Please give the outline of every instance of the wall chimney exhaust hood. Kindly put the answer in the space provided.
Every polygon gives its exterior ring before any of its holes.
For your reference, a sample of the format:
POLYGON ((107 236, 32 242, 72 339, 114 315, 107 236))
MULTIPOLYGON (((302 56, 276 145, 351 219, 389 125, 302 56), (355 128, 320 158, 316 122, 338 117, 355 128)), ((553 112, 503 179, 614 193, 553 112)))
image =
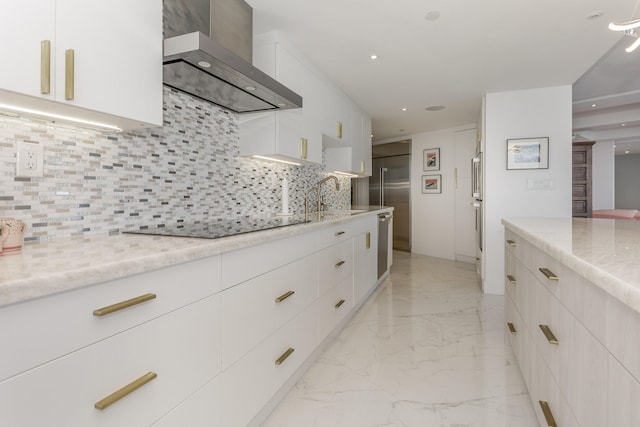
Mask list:
POLYGON ((187 93, 238 113, 243 113, 298 108, 302 107, 302 97, 275 80, 251 64, 252 50, 252 8, 243 0, 164 0, 164 42, 163 81, 165 85, 187 93))

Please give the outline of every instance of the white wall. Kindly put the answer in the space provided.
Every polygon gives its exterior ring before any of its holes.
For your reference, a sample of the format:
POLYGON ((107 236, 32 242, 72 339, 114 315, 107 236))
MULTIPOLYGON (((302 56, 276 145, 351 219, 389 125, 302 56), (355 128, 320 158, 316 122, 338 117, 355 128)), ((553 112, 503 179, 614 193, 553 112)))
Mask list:
MULTIPOLYGON (((412 135, 411 178, 411 220, 412 252, 425 255, 452 260, 456 260, 455 215, 454 179, 455 159, 454 139, 456 131, 467 129, 476 125, 468 125, 449 129, 412 135), (429 148, 440 148, 440 170, 425 172, 423 168, 423 150, 429 148), (421 187, 421 176, 426 175, 437 175, 441 175, 442 192, 438 194, 422 194, 421 187)), ((476 237, 472 234, 467 237, 473 241, 476 237)))
POLYGON ((637 184, 640 183, 640 154, 615 155, 615 179, 617 183, 615 190, 615 207, 618 209, 640 209, 640 186, 637 184))
POLYGON ((485 293, 504 294, 504 230, 500 219, 507 217, 571 217, 572 105, 571 85, 563 86, 486 94, 485 160, 484 217, 485 226, 484 263, 485 269, 483 287, 485 293), (549 136, 549 169, 527 170, 506 170, 506 139, 549 136), (553 188, 546 190, 527 190, 528 179, 553 181, 553 188))
POLYGON ((604 142, 596 142, 592 147, 592 209, 614 209, 615 205, 615 150, 613 141, 608 141, 604 142))

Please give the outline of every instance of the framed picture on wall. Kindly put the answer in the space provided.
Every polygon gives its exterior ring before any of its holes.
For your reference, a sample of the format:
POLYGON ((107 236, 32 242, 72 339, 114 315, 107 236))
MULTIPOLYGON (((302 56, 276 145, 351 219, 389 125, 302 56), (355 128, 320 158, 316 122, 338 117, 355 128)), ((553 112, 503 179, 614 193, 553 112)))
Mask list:
POLYGON ((507 170, 524 169, 549 169, 549 137, 541 137, 539 138, 507 139, 507 170))
POLYGON ((440 170, 440 148, 434 148, 432 149, 427 149, 423 150, 423 171, 435 171, 440 170))
POLYGON ((422 194, 437 194, 441 193, 441 175, 424 175, 421 177, 422 185, 422 194))

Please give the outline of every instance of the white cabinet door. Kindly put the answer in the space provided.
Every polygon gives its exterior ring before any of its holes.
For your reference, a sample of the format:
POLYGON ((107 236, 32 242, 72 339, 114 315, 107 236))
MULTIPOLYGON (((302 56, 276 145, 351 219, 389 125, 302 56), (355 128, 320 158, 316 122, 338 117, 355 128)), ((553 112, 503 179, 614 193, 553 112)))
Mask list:
POLYGON ((306 139, 307 151, 307 155, 306 160, 313 163, 322 164, 322 115, 323 111, 322 100, 322 83, 320 78, 311 70, 307 69, 305 73, 304 89, 302 115, 303 113, 303 127, 302 136, 306 139))
POLYGON ((361 154, 361 160, 364 161, 364 170, 363 172, 364 176, 372 176, 372 140, 371 136, 372 132, 372 126, 371 117, 365 113, 363 113, 363 136, 361 154))
MULTIPOLYGON (((48 39, 51 43, 51 53, 55 47, 55 2, 50 0, 26 0, 18 1, 2 0, 0 7, 2 11, 0 15, 0 55, 3 64, 0 68, 0 89, 8 90, 34 96, 41 96, 40 84, 41 80, 41 42, 48 39)), ((51 66, 55 65, 53 55, 51 55, 51 66)))
POLYGON ((351 120, 350 116, 351 112, 351 102, 340 90, 329 81, 325 81, 323 92, 323 122, 322 131, 324 136, 323 139, 324 146, 344 146, 350 144, 351 130, 351 120))
POLYGON ((355 304, 359 304, 369 293, 377 281, 377 228, 372 228, 364 233, 354 237, 354 300, 355 304))
POLYGON ((162 122, 162 3, 155 0, 140 0, 133 2, 125 0, 102 1, 72 0, 56 0, 56 51, 55 55, 57 100, 89 109, 158 125, 162 122), (66 49, 73 49, 75 58, 75 87, 74 100, 64 100, 65 77, 65 53, 66 49))

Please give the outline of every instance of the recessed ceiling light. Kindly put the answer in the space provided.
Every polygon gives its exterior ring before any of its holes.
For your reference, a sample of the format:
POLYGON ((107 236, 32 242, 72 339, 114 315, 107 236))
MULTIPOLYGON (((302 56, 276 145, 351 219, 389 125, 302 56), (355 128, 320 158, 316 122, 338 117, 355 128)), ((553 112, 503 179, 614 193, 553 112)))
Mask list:
POLYGON ((371 54, 370 57, 371 60, 375 60, 378 59, 378 55, 374 54, 371 54))
POLYGON ((211 64, 208 62, 204 61, 200 61, 199 63, 198 61, 198 65, 202 67, 207 68, 211 67, 211 64))
POLYGON ((596 104, 592 104, 591 107, 594 108, 598 105, 596 104))
POLYGON ((445 106, 439 105, 433 105, 435 106, 431 106, 424 108, 428 111, 440 111, 446 108, 445 106))
POLYGON ((628 154, 631 152, 629 150, 624 150, 626 151, 623 153, 628 154))
POLYGON ((404 107, 402 109, 403 112, 407 111, 407 109, 408 108, 404 107))
POLYGON ((433 10, 435 11, 430 11, 425 15, 425 19, 428 21, 434 21, 440 18, 440 13, 441 12, 433 10))
POLYGON ((622 123, 621 126, 624 126, 622 127, 626 126, 626 123, 622 123))
POLYGON ((613 148, 616 148, 616 145, 613 145, 613 148))
POLYGON ((599 18, 603 16, 603 12, 601 11, 594 11, 590 13, 586 16, 587 21, 588 20, 593 20, 599 18))

